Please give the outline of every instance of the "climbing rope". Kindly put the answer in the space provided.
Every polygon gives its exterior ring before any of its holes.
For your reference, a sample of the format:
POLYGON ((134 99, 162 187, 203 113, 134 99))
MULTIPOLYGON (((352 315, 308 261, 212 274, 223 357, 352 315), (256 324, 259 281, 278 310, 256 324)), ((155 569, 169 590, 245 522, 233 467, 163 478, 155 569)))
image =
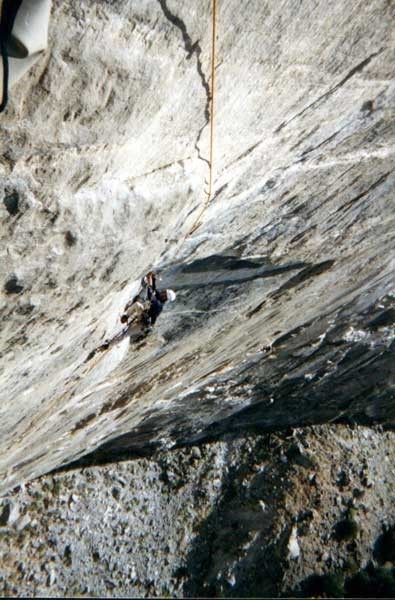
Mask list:
MULTIPOLYGON (((215 75, 216 53, 216 31, 217 9, 217 0, 213 0, 212 23, 212 39, 211 62, 211 83, 210 106, 210 139, 209 162, 209 177, 208 190, 206 194, 206 199, 194 223, 187 233, 184 237, 178 251, 180 250, 186 240, 200 225, 200 221, 202 216, 207 209, 212 198, 213 178, 214 146, 214 111, 215 89, 215 75)), ((84 362, 91 362, 87 369, 85 375, 89 374, 94 367, 98 364, 104 355, 101 351, 102 346, 92 351, 84 362), (95 360, 91 361, 92 360, 95 356, 95 360)), ((123 335, 117 333, 113 338, 109 340, 109 347, 119 335, 123 335)))
POLYGON ((216 53, 216 33, 217 11, 217 0, 213 0, 212 21, 212 39, 211 62, 211 83, 210 106, 210 144, 209 167, 209 185, 205 201, 193 225, 188 231, 183 240, 181 247, 185 241, 200 225, 200 221, 202 216, 207 209, 212 198, 213 176, 214 148, 214 112, 215 90, 215 75, 216 53))

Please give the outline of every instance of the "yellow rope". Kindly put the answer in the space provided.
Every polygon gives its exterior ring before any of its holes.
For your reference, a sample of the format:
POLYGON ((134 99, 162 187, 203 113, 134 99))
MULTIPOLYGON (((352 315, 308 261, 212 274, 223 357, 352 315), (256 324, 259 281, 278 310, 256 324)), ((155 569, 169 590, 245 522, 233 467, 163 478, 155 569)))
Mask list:
POLYGON ((207 208, 211 200, 212 195, 213 177, 214 144, 214 110, 215 88, 215 74, 216 52, 216 32, 217 10, 217 0, 213 0, 212 23, 212 44, 211 67, 211 86, 210 109, 210 146, 209 169, 209 187, 206 200, 203 205, 201 210, 192 226, 184 237, 184 242, 200 225, 200 220, 207 208))

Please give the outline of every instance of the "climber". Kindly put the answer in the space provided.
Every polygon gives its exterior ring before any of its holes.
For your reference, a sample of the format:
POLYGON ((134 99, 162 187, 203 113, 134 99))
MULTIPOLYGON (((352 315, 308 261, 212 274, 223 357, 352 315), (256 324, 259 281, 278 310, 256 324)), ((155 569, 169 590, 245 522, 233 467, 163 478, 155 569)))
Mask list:
POLYGON ((163 309, 164 304, 168 301, 174 301, 176 297, 175 291, 169 289, 158 291, 156 285, 157 273, 151 271, 142 280, 142 291, 136 296, 125 307, 124 312, 121 317, 121 323, 131 325, 135 329, 136 325, 140 328, 142 332, 147 333, 152 328, 163 309), (142 293, 146 288, 146 299, 143 298, 142 293))
POLYGON ((157 274, 154 272, 150 272, 141 280, 141 290, 133 299, 126 304, 124 311, 120 318, 121 322, 124 326, 119 332, 112 337, 105 340, 101 345, 90 352, 85 361, 89 361, 99 352, 107 351, 112 345, 129 336, 131 344, 142 339, 149 333, 163 309, 163 305, 168 301, 173 301, 177 298, 174 291, 170 289, 159 291, 156 287, 156 282, 157 274), (148 298, 144 299, 143 293, 146 289, 148 298))

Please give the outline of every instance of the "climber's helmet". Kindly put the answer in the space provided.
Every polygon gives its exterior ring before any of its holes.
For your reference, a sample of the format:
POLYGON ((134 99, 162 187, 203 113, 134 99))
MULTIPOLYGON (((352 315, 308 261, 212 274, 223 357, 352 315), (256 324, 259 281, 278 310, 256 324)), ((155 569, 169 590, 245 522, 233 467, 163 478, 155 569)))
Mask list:
POLYGON ((166 290, 167 300, 171 302, 175 301, 176 297, 176 293, 172 290, 170 289, 168 289, 166 290))

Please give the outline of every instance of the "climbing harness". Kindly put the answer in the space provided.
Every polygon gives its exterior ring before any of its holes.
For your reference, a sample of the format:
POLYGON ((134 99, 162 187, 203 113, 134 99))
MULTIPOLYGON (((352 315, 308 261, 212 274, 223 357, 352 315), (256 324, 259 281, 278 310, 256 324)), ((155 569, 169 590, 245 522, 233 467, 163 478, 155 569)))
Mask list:
POLYGON ((38 59, 47 46, 48 34, 48 28, 51 6, 51 0, 0 0, 1 11, 0 16, 0 43, 2 67, 2 93, 0 107, 0 113, 7 107, 9 88, 21 78, 26 72, 38 59))

